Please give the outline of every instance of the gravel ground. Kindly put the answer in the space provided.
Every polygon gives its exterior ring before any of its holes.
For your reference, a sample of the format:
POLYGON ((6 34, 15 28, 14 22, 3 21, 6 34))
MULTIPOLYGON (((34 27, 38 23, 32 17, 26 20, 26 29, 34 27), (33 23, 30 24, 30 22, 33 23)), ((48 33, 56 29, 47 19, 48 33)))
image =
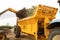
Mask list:
POLYGON ((29 37, 22 33, 21 37, 19 38, 15 38, 14 36, 14 32, 12 28, 7 35, 7 36, 9 39, 10 40, 32 40, 31 37, 29 37))

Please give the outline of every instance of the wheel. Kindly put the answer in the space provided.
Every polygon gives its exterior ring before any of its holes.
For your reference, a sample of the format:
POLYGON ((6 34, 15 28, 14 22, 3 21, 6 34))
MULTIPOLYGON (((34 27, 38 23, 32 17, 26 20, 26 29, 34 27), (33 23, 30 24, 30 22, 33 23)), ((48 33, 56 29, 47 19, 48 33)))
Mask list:
POLYGON ((8 40, 5 34, 0 34, 0 40, 8 40))
POLYGON ((58 28, 56 28, 52 29, 52 30, 49 35, 48 40, 60 40, 60 27, 58 28))
POLYGON ((21 31, 19 27, 20 26, 15 26, 14 29, 14 33, 16 38, 19 38, 20 37, 20 33, 21 31))

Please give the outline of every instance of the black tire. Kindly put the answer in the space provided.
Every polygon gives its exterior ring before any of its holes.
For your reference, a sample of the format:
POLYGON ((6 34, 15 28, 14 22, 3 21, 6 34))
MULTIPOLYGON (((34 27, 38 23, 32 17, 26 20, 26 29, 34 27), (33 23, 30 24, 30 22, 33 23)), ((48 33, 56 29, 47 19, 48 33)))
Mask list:
POLYGON ((16 38, 19 38, 20 36, 21 28, 20 30, 19 26, 15 26, 14 29, 14 33, 16 38))
MULTIPOLYGON (((56 28, 52 29, 49 35, 48 40, 53 40, 54 37, 58 37, 55 35, 59 35, 59 36, 58 40, 60 40, 60 27, 58 28, 56 28)), ((57 38, 55 39, 57 40, 57 38)))

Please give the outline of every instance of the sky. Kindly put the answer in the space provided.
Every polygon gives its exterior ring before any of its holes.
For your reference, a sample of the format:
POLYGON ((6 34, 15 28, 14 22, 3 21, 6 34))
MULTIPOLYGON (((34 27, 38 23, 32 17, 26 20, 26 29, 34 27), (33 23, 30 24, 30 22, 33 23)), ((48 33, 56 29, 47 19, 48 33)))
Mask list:
MULTIPOLYGON (((58 6, 57 0, 0 0, 0 12, 1 12, 6 9, 10 7, 18 11, 19 10, 25 7, 27 8, 31 8, 33 6, 40 5, 38 4, 45 5, 53 7, 59 8, 59 4, 58 6)), ((6 13, 1 16, 0 17, 0 25, 7 25, 5 24, 9 23, 9 25, 16 25, 16 18, 15 14, 14 14, 11 12, 7 11, 6 13)), ((60 18, 60 16, 59 12, 57 12, 56 17, 57 19, 60 18)), ((59 9, 59 10, 60 10, 60 9, 59 9)))

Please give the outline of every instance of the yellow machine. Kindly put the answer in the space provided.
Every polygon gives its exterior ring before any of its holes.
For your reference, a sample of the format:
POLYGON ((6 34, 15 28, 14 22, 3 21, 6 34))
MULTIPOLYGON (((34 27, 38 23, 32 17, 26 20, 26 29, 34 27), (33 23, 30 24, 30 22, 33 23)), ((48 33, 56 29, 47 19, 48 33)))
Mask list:
POLYGON ((48 34, 49 36, 50 29, 47 29, 48 25, 50 25, 50 23, 55 17, 56 13, 58 9, 56 8, 51 7, 42 5, 38 5, 35 10, 34 13, 35 14, 31 16, 26 18, 21 19, 18 21, 18 25, 20 28, 22 33, 23 32, 27 34, 34 35, 32 36, 36 39, 33 40, 38 40, 39 35, 43 34, 47 40, 48 38, 48 34))
MULTIPOLYGON (((58 9, 56 8, 51 7, 43 5, 38 5, 35 9, 34 14, 32 16, 25 18, 17 20, 18 22, 17 23, 18 27, 17 25, 15 28, 16 37, 20 37, 20 33, 22 32, 27 34, 33 37, 35 39, 33 40, 38 40, 38 36, 39 38, 42 34, 43 35, 45 39, 51 40, 49 39, 48 38, 49 33, 50 34, 51 29, 54 29, 52 28, 49 26, 51 21, 54 19, 58 9), (50 27, 50 29, 48 28, 50 27)), ((10 8, 8 8, 8 9, 1 13, 0 14, 0 15, 8 10, 15 13, 18 12, 10 8)), ((55 25, 55 24, 54 23, 54 25, 55 25)), ((40 40, 41 40, 41 39, 40 38, 40 40)))
POLYGON ((8 40, 6 36, 6 32, 4 30, 0 29, 0 40, 8 40))

